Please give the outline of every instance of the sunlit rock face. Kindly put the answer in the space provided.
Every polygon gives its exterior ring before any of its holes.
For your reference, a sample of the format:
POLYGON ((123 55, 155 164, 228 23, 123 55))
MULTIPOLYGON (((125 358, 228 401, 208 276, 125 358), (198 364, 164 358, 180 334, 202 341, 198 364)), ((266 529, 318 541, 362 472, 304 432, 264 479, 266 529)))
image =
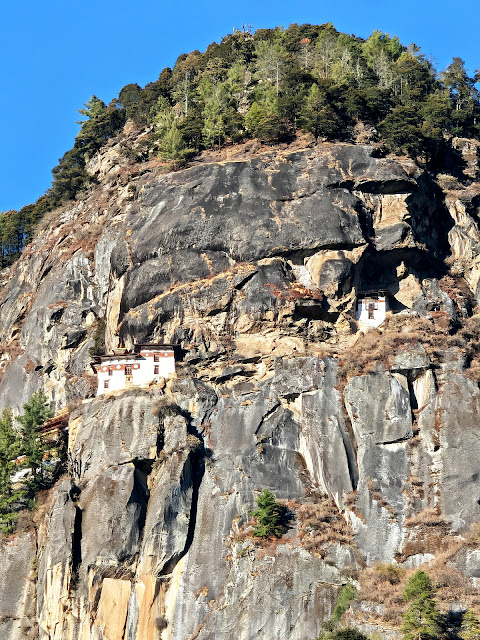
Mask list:
MULTIPOLYGON (((1 402, 18 412, 34 390, 43 387, 56 410, 69 405, 68 471, 49 492, 33 525, 2 543, 0 570, 0 635, 7 640, 26 638, 45 640, 161 640, 212 639, 315 640, 333 611, 340 587, 350 578, 362 585, 362 574, 378 562, 410 567, 440 561, 441 543, 435 530, 458 544, 449 560, 471 588, 479 578, 477 551, 467 540, 468 527, 480 519, 479 390, 459 326, 472 315, 476 301, 477 183, 453 191, 424 173, 412 160, 377 158, 372 146, 325 144, 293 152, 283 149, 235 162, 201 164, 167 175, 151 164, 121 179, 115 167, 122 155, 121 143, 90 163, 101 184, 84 199, 67 208, 26 249, 3 286, 1 302, 1 402), (106 350, 141 343, 174 343, 177 372, 171 378, 95 397, 96 383, 89 354, 101 317, 105 321, 106 350), (251 520, 256 498, 264 488, 270 489, 292 514, 282 539, 255 540, 251 520), (388 291, 390 304, 377 333, 361 334, 355 320, 358 297, 365 291, 388 291)), ((350 613, 350 624, 366 630, 377 610, 367 596, 350 613)))

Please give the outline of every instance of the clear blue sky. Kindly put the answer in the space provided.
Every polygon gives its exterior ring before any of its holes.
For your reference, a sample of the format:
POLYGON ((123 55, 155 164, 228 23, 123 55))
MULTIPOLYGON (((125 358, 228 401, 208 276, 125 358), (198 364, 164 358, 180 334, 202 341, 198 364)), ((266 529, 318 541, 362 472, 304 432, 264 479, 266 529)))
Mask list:
POLYGON ((180 53, 204 48, 244 24, 251 24, 254 29, 281 25, 332 22, 338 30, 366 37, 376 28, 397 36, 406 44, 413 42, 434 59, 437 69, 445 68, 453 56, 463 57, 470 72, 480 67, 479 27, 480 21, 480 3, 476 0, 381 0, 241 0, 234 2, 215 0, 186 0, 174 2, 170 0, 144 0, 137 3, 123 0, 85 0, 73 3, 68 0, 4 0, 1 13, 2 25, 0 44, 2 87, 0 103, 0 211, 19 207, 34 201, 50 186, 52 169, 66 150, 71 148, 79 127, 74 123, 79 117, 77 111, 94 93, 108 103, 124 85, 135 81, 142 86, 156 79, 164 66, 172 66, 180 53))

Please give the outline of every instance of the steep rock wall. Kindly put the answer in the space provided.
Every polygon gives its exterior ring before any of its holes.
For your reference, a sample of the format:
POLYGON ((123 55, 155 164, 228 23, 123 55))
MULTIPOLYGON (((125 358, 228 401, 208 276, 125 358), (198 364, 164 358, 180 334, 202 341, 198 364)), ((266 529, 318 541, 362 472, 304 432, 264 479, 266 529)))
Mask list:
MULTIPOLYGON (((446 535, 463 534, 479 517, 478 384, 468 377, 461 355, 462 347, 423 349, 422 339, 397 330, 394 350, 372 369, 354 369, 360 345, 353 314, 356 291, 368 288, 390 288, 395 312, 403 311, 406 326, 422 316, 446 339, 458 319, 471 314, 476 290, 474 261, 461 268, 459 234, 467 234, 472 252, 479 232, 467 216, 452 218, 452 190, 446 199, 437 183, 411 161, 377 158, 371 147, 330 144, 291 153, 278 151, 235 163, 201 164, 171 175, 132 167, 127 178, 97 162, 102 185, 83 201, 60 213, 54 229, 48 229, 26 250, 3 288, 0 333, 2 344, 1 401, 17 410, 33 391, 43 385, 57 409, 70 403, 69 472, 52 491, 46 512, 36 530, 3 546, 4 567, 18 563, 13 590, 6 579, 0 583, 0 617, 8 640, 19 637, 20 623, 40 640, 123 640, 252 638, 305 640, 316 638, 333 608, 339 587, 350 577, 360 580, 363 568, 379 561, 410 567, 435 558, 435 544, 425 527, 426 513, 435 513, 446 535), (107 347, 162 339, 177 343, 177 376, 166 384, 93 399, 89 352, 98 318, 105 318, 107 347), (262 488, 271 489, 292 511, 291 527, 279 542, 254 541, 249 515, 262 488), (440 286, 451 244, 456 267, 465 273, 465 292, 451 297, 440 286), (133 184, 138 197, 130 199, 133 184)), ((453 558, 467 585, 478 578, 478 558, 468 545, 453 558)), ((388 340, 388 326, 377 340, 388 340)))

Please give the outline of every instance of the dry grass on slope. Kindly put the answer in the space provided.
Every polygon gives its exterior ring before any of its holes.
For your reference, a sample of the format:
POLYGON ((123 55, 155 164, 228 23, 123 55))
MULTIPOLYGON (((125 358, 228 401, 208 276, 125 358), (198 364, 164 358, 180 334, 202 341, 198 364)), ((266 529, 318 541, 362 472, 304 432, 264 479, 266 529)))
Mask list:
POLYGON ((352 544, 354 534, 351 527, 344 518, 333 500, 325 496, 306 502, 288 501, 287 506, 295 515, 298 533, 297 538, 301 546, 311 553, 317 554, 323 557, 329 546, 336 542, 343 544, 352 544))
POLYGON ((458 348, 465 358, 466 375, 476 381, 480 381, 480 314, 459 321, 461 326, 454 326, 446 312, 432 312, 429 318, 417 318, 404 315, 393 315, 378 329, 360 335, 348 351, 340 360, 340 374, 345 384, 352 377, 376 371, 379 365, 389 370, 393 365, 395 355, 403 350, 421 343, 434 365, 438 363, 447 349, 458 348))
POLYGON ((394 315, 387 319, 380 329, 369 331, 359 337, 349 350, 348 355, 340 360, 340 372, 343 378, 348 379, 355 376, 375 371, 380 364, 387 370, 394 365, 394 356, 402 349, 414 346, 419 343, 423 345, 428 353, 433 355, 439 349, 443 350, 449 345, 450 337, 448 332, 450 323, 447 315, 443 313, 431 320, 400 315, 394 315))
MULTIPOLYGON (((434 535, 439 519, 439 514, 428 511, 408 524, 415 527, 418 545, 417 553, 435 553, 435 559, 420 566, 432 579, 436 588, 435 598, 441 611, 446 612, 450 610, 453 604, 471 610, 480 616, 480 594, 475 586, 457 567, 459 558, 468 550, 478 549, 480 545, 480 525, 478 524, 463 536, 458 536, 445 534, 443 520, 441 524, 441 535, 434 535), (429 531, 433 535, 429 538, 421 534, 429 531), (434 543, 434 550, 429 542, 434 543)), ((403 599, 403 594, 407 580, 417 570, 413 568, 405 568, 398 564, 378 564, 360 572, 358 578, 360 588, 356 601, 361 610, 356 612, 363 620, 368 610, 368 621, 375 624, 385 623, 394 628, 401 626, 403 614, 407 606, 403 599)))
POLYGON ((359 572, 358 580, 360 588, 355 602, 368 605, 370 621, 374 623, 384 622, 393 627, 400 626, 402 622, 402 616, 405 609, 405 604, 403 600, 403 594, 408 572, 394 564, 379 564, 359 572))

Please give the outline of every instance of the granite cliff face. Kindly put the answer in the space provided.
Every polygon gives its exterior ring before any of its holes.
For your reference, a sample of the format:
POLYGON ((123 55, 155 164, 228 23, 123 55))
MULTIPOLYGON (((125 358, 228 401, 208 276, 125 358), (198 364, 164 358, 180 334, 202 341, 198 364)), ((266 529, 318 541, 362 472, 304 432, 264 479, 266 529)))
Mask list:
POLYGON ((131 166, 121 153, 125 139, 107 149, 89 165, 101 183, 88 197, 56 213, 3 280, 1 307, 1 399, 17 411, 36 388, 44 388, 57 409, 69 405, 69 472, 46 496, 35 527, 4 541, 0 566, 0 636, 7 639, 74 640, 167 640, 248 638, 314 640, 333 610, 339 588, 352 578, 361 595, 348 613, 350 625, 395 637, 398 620, 389 618, 378 593, 361 587, 377 563, 395 563, 406 571, 423 563, 445 577, 439 597, 460 607, 479 607, 475 590, 480 573, 480 555, 471 526, 480 520, 480 394, 476 364, 479 227, 478 148, 466 141, 456 141, 465 165, 463 176, 431 176, 410 160, 375 157, 373 148, 361 145, 327 144, 242 155, 231 161, 205 162, 176 173, 162 173, 154 163, 131 166), (100 317, 105 319, 107 348, 162 340, 177 344, 177 376, 161 385, 94 398, 89 352, 100 317), (277 542, 253 540, 248 516, 261 489, 270 488, 292 513, 290 532, 277 542), (393 312, 380 330, 360 335, 354 317, 356 292, 386 288, 392 293, 393 312), (454 598, 451 594, 451 571, 458 583, 454 598))

